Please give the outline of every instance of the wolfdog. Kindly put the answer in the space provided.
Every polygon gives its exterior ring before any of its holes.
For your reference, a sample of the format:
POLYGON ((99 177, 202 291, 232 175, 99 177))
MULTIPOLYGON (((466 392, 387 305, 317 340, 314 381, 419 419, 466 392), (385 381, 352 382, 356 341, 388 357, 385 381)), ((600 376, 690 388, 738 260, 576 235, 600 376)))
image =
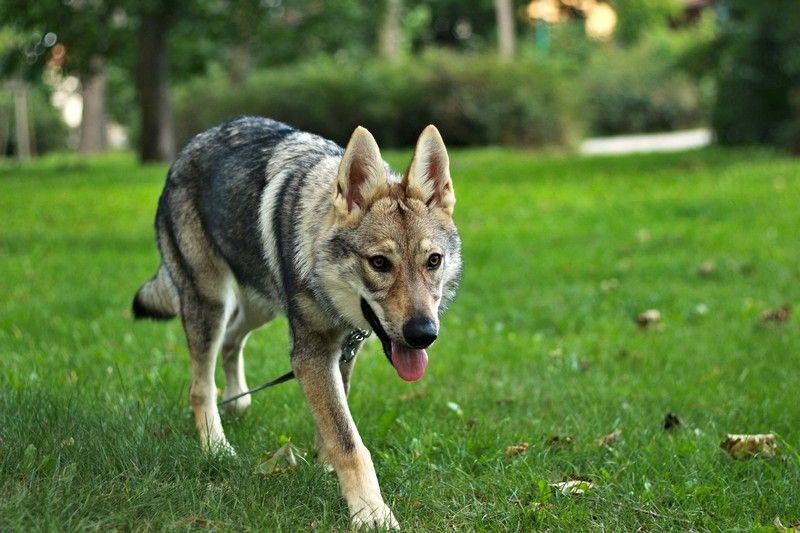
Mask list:
MULTIPOLYGON (((220 350, 226 378, 225 400, 247 391, 242 350, 249 333, 282 312, 288 317, 291 341, 291 367, 306 397, 316 425, 318 458, 335 469, 354 526, 398 528, 397 521, 383 499, 370 455, 358 433, 346 402, 354 360, 339 359, 350 333, 360 330, 375 332, 390 363, 403 380, 420 380, 429 360, 425 349, 438 337, 440 315, 454 295, 461 273, 461 242, 452 217, 455 201, 448 154, 439 131, 431 124, 421 133, 409 168, 404 175, 395 174, 383 160, 374 137, 363 126, 355 129, 345 150, 333 142, 267 118, 243 117, 210 129, 191 140, 170 169, 158 205, 155 224, 161 263, 155 275, 139 289, 132 303, 136 318, 167 319, 181 314, 191 360, 190 402, 204 450, 234 453, 225 436, 216 402, 215 361, 220 350)), ((234 411, 244 411, 251 402, 249 394, 229 403, 234 411)))

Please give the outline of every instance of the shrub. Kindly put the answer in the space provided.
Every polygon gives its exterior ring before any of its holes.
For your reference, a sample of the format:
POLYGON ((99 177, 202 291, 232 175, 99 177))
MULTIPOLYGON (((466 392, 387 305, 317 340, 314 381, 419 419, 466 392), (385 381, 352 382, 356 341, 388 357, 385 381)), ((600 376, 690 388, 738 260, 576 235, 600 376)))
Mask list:
POLYGON ((728 0, 721 5, 720 37, 716 45, 719 54, 716 72, 718 98, 713 113, 713 123, 717 138, 722 144, 767 144, 790 148, 796 153, 800 153, 800 4, 795 0, 775 0, 771 2, 755 2, 744 0, 728 0))
POLYGON ((656 131, 665 131, 695 126, 703 123, 706 115, 697 82, 679 67, 680 55, 664 43, 650 41, 640 43, 629 48, 611 48, 593 55, 584 74, 586 97, 586 110, 591 132, 598 135, 607 135, 656 131))
POLYGON ((533 146, 568 145, 576 138, 579 127, 577 120, 578 93, 556 65, 540 60, 524 60, 506 64, 498 62, 494 56, 465 56, 437 51, 395 65, 373 61, 361 64, 322 58, 284 67, 259 71, 235 87, 222 73, 213 73, 202 79, 193 80, 175 90, 176 128, 181 142, 211 126, 233 117, 248 114, 269 116, 342 143, 346 142, 354 127, 360 124, 370 129, 383 146, 411 146, 426 124, 435 123, 441 127, 450 145, 499 144, 533 146))

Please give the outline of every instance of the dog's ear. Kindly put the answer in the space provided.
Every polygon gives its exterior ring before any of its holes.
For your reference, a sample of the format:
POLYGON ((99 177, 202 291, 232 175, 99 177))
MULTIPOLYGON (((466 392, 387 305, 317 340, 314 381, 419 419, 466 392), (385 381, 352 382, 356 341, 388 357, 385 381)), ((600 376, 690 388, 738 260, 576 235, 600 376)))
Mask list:
POLYGON ((354 130, 342 158, 338 171, 334 196, 334 205, 337 211, 343 215, 353 214, 359 211, 365 211, 377 194, 386 188, 388 184, 388 179, 385 166, 382 160, 378 146, 373 136, 367 129, 360 126, 354 130))
POLYGON ((455 203, 455 197, 449 169, 449 157, 441 135, 435 126, 429 125, 423 131, 418 139, 412 161, 404 179, 406 196, 410 198, 417 198, 429 206, 438 207, 448 214, 452 215, 455 203))

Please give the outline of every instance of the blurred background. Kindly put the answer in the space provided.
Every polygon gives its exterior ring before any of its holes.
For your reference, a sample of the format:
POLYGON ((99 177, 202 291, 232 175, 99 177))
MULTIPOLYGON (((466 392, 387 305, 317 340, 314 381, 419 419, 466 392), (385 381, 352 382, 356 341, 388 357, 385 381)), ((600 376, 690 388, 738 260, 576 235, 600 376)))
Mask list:
POLYGON ((121 1, 115 0, 0 0, 0 157, 30 158, 51 151, 99 152, 122 149, 137 150, 141 161, 170 160, 189 137, 226 119, 249 113, 273 117, 344 143, 355 125, 366 125, 384 147, 411 145, 424 124, 437 123, 450 145, 508 145, 537 148, 576 149, 585 138, 691 129, 701 144, 711 139, 723 144, 767 144, 800 154, 800 3, 796 0, 543 0, 379 0, 238 0, 121 1))

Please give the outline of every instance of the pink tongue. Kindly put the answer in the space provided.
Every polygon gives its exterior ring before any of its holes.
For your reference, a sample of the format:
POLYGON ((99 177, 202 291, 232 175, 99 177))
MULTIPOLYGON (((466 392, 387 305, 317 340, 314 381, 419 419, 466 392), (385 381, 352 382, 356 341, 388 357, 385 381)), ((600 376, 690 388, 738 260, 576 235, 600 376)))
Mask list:
POLYGON ((423 375, 427 366, 428 358, 426 351, 423 349, 415 349, 401 345, 393 341, 391 345, 392 350, 391 359, 392 364, 401 378, 407 381, 418 381, 423 375))

